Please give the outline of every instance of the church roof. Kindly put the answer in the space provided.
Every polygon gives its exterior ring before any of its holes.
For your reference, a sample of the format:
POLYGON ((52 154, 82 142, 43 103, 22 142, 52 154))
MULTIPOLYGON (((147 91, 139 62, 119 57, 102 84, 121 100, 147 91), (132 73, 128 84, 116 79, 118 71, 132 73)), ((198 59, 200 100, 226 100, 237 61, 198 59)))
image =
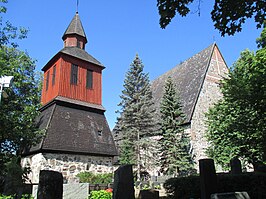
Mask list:
POLYGON ((39 144, 30 148, 29 150, 24 152, 24 156, 41 152, 64 153, 83 154, 89 155, 112 156, 118 155, 108 124, 104 115, 104 110, 100 110, 99 107, 95 107, 88 104, 83 104, 70 102, 64 99, 65 98, 55 99, 55 100, 41 109, 41 113, 37 121, 40 130, 44 131, 44 136, 39 144))
POLYGON ((84 37, 86 40, 87 41, 85 32, 82 25, 78 12, 76 12, 76 13, 69 25, 64 34, 62 38, 63 38, 64 41, 64 39, 67 35, 71 35, 74 34, 84 37))
POLYGON ((191 121, 193 113, 201 88, 203 84, 212 55, 214 48, 216 44, 213 44, 208 47, 200 52, 196 54, 187 60, 176 66, 153 81, 152 80, 151 86, 153 94, 156 109, 158 114, 159 112, 160 103, 163 95, 165 82, 169 76, 172 78, 173 82, 177 89, 181 102, 183 111, 186 117, 185 123, 189 123, 191 121))

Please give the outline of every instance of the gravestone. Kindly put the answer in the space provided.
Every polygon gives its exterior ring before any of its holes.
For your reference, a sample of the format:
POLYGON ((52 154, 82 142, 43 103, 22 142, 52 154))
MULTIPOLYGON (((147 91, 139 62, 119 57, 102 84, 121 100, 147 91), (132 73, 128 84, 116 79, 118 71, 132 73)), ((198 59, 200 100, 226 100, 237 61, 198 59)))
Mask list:
POLYGON ((231 170, 231 174, 240 174, 242 173, 242 169, 240 160, 239 159, 235 157, 236 158, 232 158, 230 161, 231 170))
POLYGON ((211 195, 211 199, 250 199, 250 198, 247 192, 231 192, 229 193, 216 193, 211 195))
POLYGON ((159 199, 159 191, 153 190, 140 190, 139 199, 159 199))
POLYGON ((61 173, 55 171, 41 170, 40 173, 38 191, 37 195, 37 199, 62 199, 63 195, 63 177, 61 173))
POLYGON ((132 165, 122 165, 124 166, 120 166, 115 172, 114 177, 113 197, 113 199, 135 199, 134 190, 134 185, 133 174, 132 165))
POLYGON ((213 194, 217 192, 217 178, 213 159, 202 159, 200 160, 199 161, 200 179, 201 197, 201 199, 210 199, 211 194, 213 194))
POLYGON ((63 187, 63 198, 66 199, 83 199, 88 198, 89 192, 89 184, 87 183, 79 183, 75 184, 64 184, 63 187))
POLYGON ((259 162, 255 163, 254 167, 254 171, 257 172, 259 172, 266 173, 266 164, 265 164, 262 162, 259 162))

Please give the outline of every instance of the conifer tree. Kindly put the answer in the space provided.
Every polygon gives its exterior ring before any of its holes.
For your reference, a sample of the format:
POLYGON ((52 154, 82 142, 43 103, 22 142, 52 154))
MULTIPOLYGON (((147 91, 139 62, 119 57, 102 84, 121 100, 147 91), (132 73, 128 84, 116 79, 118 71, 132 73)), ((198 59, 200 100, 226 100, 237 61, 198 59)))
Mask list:
POLYGON ((126 75, 124 82, 124 89, 122 90, 121 101, 119 105, 121 108, 120 112, 120 116, 117 123, 116 129, 118 129, 121 138, 120 151, 120 160, 119 158, 121 164, 138 164, 138 170, 140 173, 140 164, 141 160, 140 153, 144 139, 143 138, 154 135, 155 131, 155 123, 153 118, 155 110, 150 85, 148 74, 144 73, 143 70, 144 66, 137 54, 135 58, 132 63, 130 68, 126 75))
POLYGON ((181 105, 178 96, 171 78, 170 77, 165 81, 164 92, 160 107, 161 119, 161 130, 162 136, 160 140, 161 148, 161 170, 164 174, 169 175, 184 175, 188 174, 193 171, 194 166, 193 163, 192 156, 189 152, 190 145, 189 144, 189 140, 185 134, 184 130, 181 126, 185 118, 183 112, 182 114, 181 105))

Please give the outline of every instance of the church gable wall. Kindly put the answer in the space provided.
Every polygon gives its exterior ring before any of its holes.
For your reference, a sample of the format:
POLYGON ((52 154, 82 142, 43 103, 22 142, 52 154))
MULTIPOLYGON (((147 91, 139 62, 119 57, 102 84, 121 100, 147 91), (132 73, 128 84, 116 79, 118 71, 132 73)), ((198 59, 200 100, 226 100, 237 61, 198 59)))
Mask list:
POLYGON ((205 119, 205 114, 211 106, 213 106, 218 100, 222 98, 222 95, 219 86, 219 81, 228 73, 228 69, 217 47, 215 47, 212 56, 208 70, 197 101, 191 121, 191 142, 196 163, 197 163, 197 170, 198 168, 198 160, 203 158, 207 158, 205 151, 208 146, 207 141, 205 137, 205 133, 207 129, 205 122, 206 118, 205 119))

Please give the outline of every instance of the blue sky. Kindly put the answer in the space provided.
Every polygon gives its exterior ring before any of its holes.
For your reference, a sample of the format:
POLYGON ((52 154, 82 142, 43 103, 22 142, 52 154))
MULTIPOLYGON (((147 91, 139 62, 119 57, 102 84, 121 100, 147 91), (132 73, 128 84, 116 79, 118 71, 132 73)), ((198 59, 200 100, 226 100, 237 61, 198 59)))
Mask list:
MULTIPOLYGON (((149 73, 151 81, 172 68, 176 65, 185 60, 207 47, 215 41, 220 49, 229 68, 236 61, 240 54, 245 49, 256 50, 256 45, 255 40, 260 35, 261 29, 256 29, 256 25, 252 19, 247 21, 243 28, 242 32, 232 36, 221 37, 218 31, 214 29, 210 14, 214 1, 202 1, 201 6, 201 13, 200 17, 196 14, 190 14, 184 18, 177 16, 175 18, 166 29, 161 29, 159 25, 159 16, 155 0, 79 0, 79 6, 78 11, 89 42, 86 46, 86 51, 107 67, 103 72, 103 105, 107 110, 105 114, 111 129, 114 127, 117 115, 114 112, 120 108, 116 105, 121 101, 119 97, 123 88, 123 82, 127 71, 137 52, 144 63, 144 72, 149 73)), ((74 15, 76 11, 76 0, 12 0, 7 4, 8 12, 4 15, 4 19, 8 19, 13 25, 27 27, 30 31, 27 39, 19 42, 20 49, 27 51, 31 57, 37 60, 37 70, 40 70, 57 52, 63 48, 62 36, 74 15)), ((191 10, 197 10, 197 5, 191 5, 191 10)))

